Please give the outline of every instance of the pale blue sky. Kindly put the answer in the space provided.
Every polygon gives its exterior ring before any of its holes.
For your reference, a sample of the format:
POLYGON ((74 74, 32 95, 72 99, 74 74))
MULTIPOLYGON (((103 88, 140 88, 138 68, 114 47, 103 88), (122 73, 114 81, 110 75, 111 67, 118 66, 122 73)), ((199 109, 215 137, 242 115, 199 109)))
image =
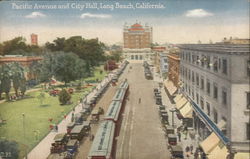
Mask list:
POLYGON ((148 2, 157 4, 160 3, 164 5, 165 9, 116 9, 112 10, 108 9, 85 9, 81 10, 77 9, 16 9, 12 9, 12 3, 19 4, 27 4, 31 5, 40 4, 54 5, 70 3, 86 4, 88 1, 13 1, 4 1, 0 2, 0 41, 8 40, 16 36, 25 36, 28 41, 30 33, 37 33, 41 44, 59 37, 75 35, 81 35, 87 38, 93 38, 98 37, 102 42, 111 43, 122 42, 122 27, 125 22, 131 24, 138 20, 143 24, 147 23, 153 27, 154 33, 154 42, 165 43, 163 42, 180 43, 196 42, 199 40, 206 42, 210 40, 216 41, 220 40, 225 36, 230 36, 243 38, 247 38, 249 34, 248 30, 249 22, 249 0, 150 0, 138 0, 134 1, 130 0, 111 1, 113 0, 100 1, 92 0, 91 3, 96 2, 106 4, 113 4, 118 1, 121 4, 128 4, 131 2, 137 3, 141 2, 146 3, 148 2))

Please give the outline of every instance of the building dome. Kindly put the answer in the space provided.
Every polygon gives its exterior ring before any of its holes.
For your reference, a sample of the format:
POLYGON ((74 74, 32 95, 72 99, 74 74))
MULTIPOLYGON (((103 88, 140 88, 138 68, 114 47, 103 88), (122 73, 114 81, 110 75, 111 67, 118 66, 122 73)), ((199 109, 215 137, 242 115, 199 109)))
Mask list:
POLYGON ((143 31, 145 29, 142 27, 143 26, 137 23, 136 23, 134 24, 133 24, 129 30, 132 31, 136 31, 140 30, 143 31))

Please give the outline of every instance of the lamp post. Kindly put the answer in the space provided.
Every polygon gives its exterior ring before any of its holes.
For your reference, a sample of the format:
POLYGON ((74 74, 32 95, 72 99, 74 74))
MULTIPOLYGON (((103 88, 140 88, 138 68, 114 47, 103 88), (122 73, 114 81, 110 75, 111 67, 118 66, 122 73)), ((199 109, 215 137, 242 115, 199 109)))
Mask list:
POLYGON ((174 127, 174 112, 176 111, 175 108, 171 108, 173 109, 170 109, 170 111, 172 114, 172 127, 174 127))
MULTIPOLYGON (((24 141, 26 140, 25 127, 25 115, 26 114, 22 113, 23 125, 23 129, 24 141)), ((25 159, 28 159, 27 154, 27 149, 25 149, 25 159)))

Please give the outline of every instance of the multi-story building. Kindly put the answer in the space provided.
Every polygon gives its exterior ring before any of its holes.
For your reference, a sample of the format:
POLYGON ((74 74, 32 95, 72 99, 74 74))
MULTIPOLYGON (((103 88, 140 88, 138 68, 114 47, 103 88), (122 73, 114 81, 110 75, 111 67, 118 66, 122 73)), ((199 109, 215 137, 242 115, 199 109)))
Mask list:
POLYGON ((33 33, 31 35, 31 45, 36 45, 37 47, 38 43, 38 35, 33 33))
POLYGON ((249 115, 250 117, 250 95, 249 84, 250 72, 249 45, 235 44, 188 44, 180 46, 181 50, 180 55, 181 60, 180 64, 181 66, 180 77, 183 87, 182 86, 183 93, 191 102, 195 113, 193 113, 194 121, 194 128, 200 135, 204 139, 213 131, 228 147, 229 152, 232 154, 243 152, 249 152, 250 136, 249 115), (218 126, 224 122, 224 128, 218 126))
POLYGON ((160 60, 160 73, 164 80, 165 78, 166 80, 168 70, 168 66, 167 53, 162 53, 164 52, 160 53, 159 52, 160 60))
POLYGON ((128 60, 144 60, 151 59, 152 54, 151 50, 152 38, 152 27, 147 26, 149 25, 142 26, 141 24, 137 23, 134 24, 130 26, 126 25, 124 27, 123 34, 124 44, 123 51, 124 57, 128 60))
POLYGON ((168 80, 172 81, 172 83, 173 83, 175 87, 179 87, 179 70, 180 62, 179 53, 171 53, 167 55, 168 67, 168 80))

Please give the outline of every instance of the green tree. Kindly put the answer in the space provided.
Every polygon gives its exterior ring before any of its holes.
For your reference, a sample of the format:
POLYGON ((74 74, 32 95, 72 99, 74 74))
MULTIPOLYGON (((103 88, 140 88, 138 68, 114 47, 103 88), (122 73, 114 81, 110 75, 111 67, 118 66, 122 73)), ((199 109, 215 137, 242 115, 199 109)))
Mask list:
POLYGON ((22 54, 26 51, 28 51, 28 47, 25 42, 26 41, 25 38, 21 37, 17 37, 13 39, 8 41, 3 42, 3 53, 4 55, 13 54, 22 54))
POLYGON ((20 90, 23 97, 26 91, 26 80, 24 77, 22 80, 21 78, 20 85, 20 90))
POLYGON ((5 64, 1 66, 0 69, 0 76, 1 74, 0 79, 1 83, 0 84, 0 93, 4 92, 6 95, 6 100, 9 101, 9 94, 11 87, 11 68, 9 64, 5 64))
POLYGON ((0 142, 0 149, 1 155, 3 155, 7 157, 5 158, 12 159, 17 159, 18 157, 19 151, 17 142, 13 141, 10 141, 1 139, 0 142))
POLYGON ((42 71, 42 62, 38 61, 33 61, 29 66, 29 71, 32 75, 34 78, 34 79, 36 82, 37 84, 39 81, 39 76, 41 75, 42 71))
POLYGON ((59 94, 59 102, 63 105, 67 104, 70 100, 71 99, 71 95, 66 91, 68 90, 63 89, 59 94))
POLYGON ((45 94, 46 93, 42 92, 37 96, 37 98, 40 102, 40 106, 41 104, 42 106, 45 99, 45 94))
POLYGON ((108 58, 111 60, 116 60, 114 61, 118 62, 122 60, 122 51, 112 51, 110 56, 108 58))
POLYGON ((10 64, 11 71, 10 69, 11 73, 11 78, 13 83, 13 87, 15 91, 16 96, 20 96, 18 94, 18 89, 20 88, 21 82, 24 78, 25 80, 24 73, 24 69, 19 63, 15 62, 13 63, 10 64))

